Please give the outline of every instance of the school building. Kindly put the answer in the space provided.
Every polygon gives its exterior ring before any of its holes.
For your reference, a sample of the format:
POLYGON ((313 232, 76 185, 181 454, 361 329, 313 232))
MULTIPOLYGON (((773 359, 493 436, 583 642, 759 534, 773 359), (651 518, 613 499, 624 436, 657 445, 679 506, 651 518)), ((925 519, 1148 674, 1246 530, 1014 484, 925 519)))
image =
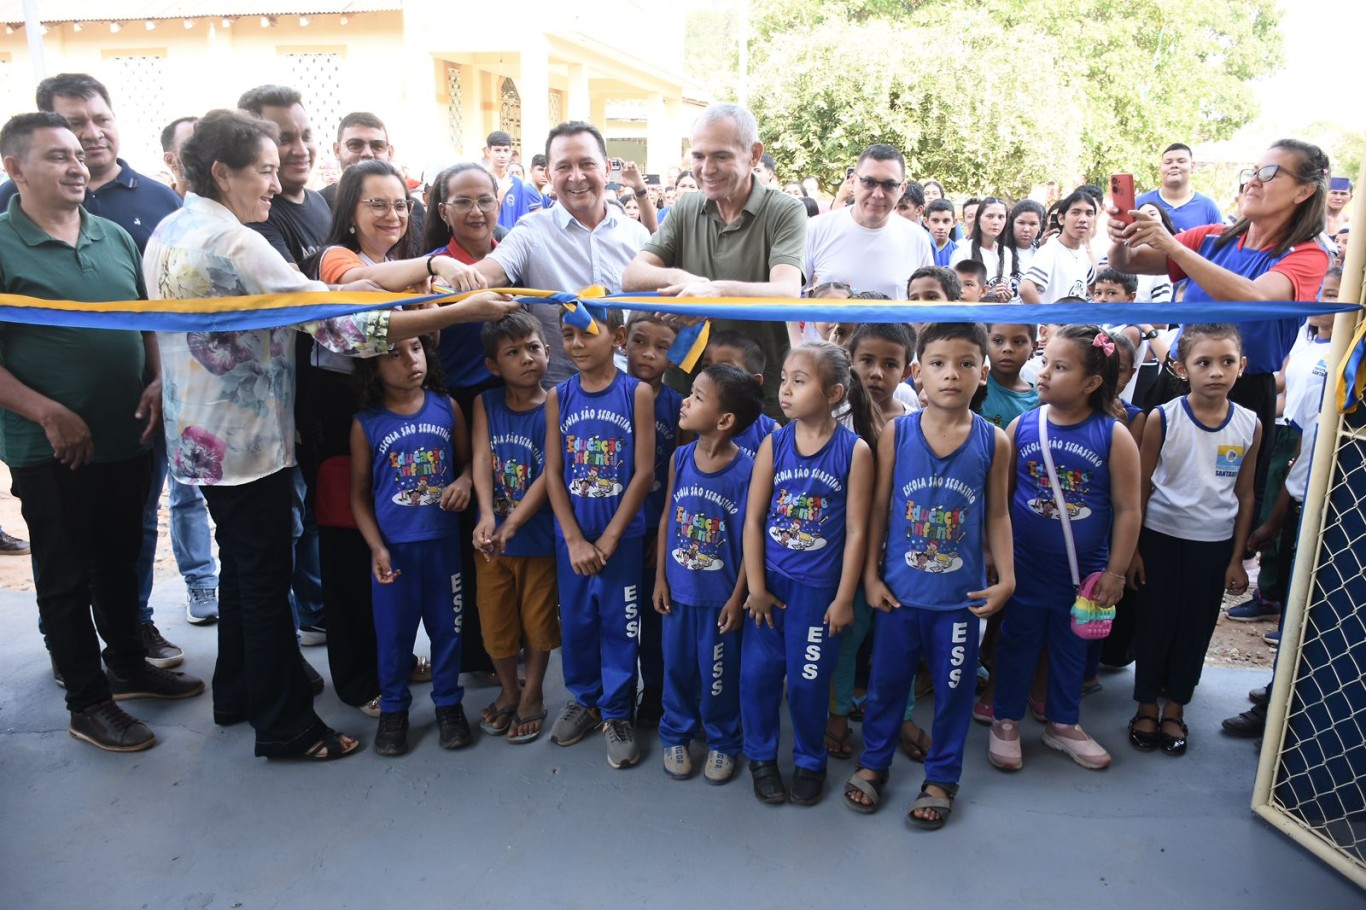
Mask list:
POLYGON ((479 160, 485 136, 496 128, 510 132, 524 159, 541 150, 548 128, 566 119, 587 119, 604 130, 611 154, 636 161, 656 174, 680 162, 689 127, 706 102, 682 77, 683 28, 656 26, 674 19, 666 0, 623 0, 608 7, 575 7, 552 0, 525 0, 514 5, 423 0, 39 0, 37 28, 26 26, 23 0, 0 0, 0 110, 11 114, 34 109, 34 91, 39 78, 63 72, 88 72, 108 86, 119 123, 122 158, 150 175, 160 169, 160 129, 175 118, 233 105, 244 90, 263 83, 287 84, 301 91, 320 145, 320 173, 326 173, 339 119, 350 111, 372 111, 386 122, 400 162, 414 175, 461 160, 479 160))

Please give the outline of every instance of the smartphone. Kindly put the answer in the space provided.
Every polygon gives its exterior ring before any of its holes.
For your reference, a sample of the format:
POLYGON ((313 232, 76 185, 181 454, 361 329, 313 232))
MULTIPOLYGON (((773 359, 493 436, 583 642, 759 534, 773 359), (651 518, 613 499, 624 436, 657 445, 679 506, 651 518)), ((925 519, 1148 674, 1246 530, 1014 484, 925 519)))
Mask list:
POLYGON ((623 169, 623 163, 622 159, 614 158, 611 161, 610 171, 614 173, 620 173, 623 169))
POLYGON ((1120 211, 1115 219, 1127 225, 1133 223, 1133 217, 1129 215, 1130 211, 1136 209, 1133 174, 1113 174, 1110 179, 1110 193, 1112 204, 1120 211))
POLYGON ((855 172, 855 167, 848 167, 846 170, 846 180, 851 179, 855 172))

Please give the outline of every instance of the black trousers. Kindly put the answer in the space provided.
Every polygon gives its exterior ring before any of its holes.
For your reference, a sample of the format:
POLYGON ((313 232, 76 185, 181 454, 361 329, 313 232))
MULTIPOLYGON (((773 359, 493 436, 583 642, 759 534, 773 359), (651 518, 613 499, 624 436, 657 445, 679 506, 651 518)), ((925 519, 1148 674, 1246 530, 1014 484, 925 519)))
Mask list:
POLYGON ((214 721, 222 726, 248 720, 256 733, 256 756, 286 756, 303 752, 319 739, 325 727, 313 710, 312 693, 300 659, 289 597, 293 569, 292 524, 293 479, 288 468, 238 486, 205 486, 201 488, 215 524, 221 565, 219 598, 220 616, 217 624, 219 652, 213 678, 214 721))
POLYGON ((1134 700, 1140 703, 1154 703, 1164 689, 1168 700, 1181 705, 1189 704, 1198 683, 1222 603, 1226 570, 1232 556, 1232 538, 1216 542, 1188 541, 1144 527, 1139 544, 1148 580, 1139 592, 1135 631, 1136 658, 1134 700))
POLYGON ((104 661, 118 676, 131 676, 144 666, 145 651, 138 633, 138 560, 142 546, 141 514, 150 483, 152 462, 150 453, 126 461, 85 465, 76 471, 56 461, 12 470, 12 486, 29 529, 37 604, 50 652, 66 684, 66 704, 74 712, 111 699, 111 688, 102 668, 99 638, 105 640, 104 661))
POLYGON ((340 700, 349 705, 361 706, 380 695, 378 668, 378 650, 372 599, 371 552, 361 533, 355 529, 335 527, 319 527, 319 550, 323 597, 328 623, 327 655, 334 688, 340 700))

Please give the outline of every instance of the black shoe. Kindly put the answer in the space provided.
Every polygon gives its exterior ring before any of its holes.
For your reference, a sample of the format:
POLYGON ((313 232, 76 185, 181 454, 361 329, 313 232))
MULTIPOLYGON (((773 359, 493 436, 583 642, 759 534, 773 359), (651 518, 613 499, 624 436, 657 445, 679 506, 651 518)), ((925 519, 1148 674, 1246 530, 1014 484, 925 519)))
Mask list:
POLYGON ((407 710, 402 712, 386 713, 380 715, 374 749, 377 754, 384 756, 401 756, 408 751, 407 735, 409 728, 409 718, 407 710))
POLYGON ((751 761, 749 765, 753 780, 753 787, 755 795, 761 802, 771 805, 778 805, 787 801, 787 791, 776 761, 751 761))
POLYGON ((101 749, 117 752, 131 752, 144 750, 156 744, 156 737, 146 725, 129 715, 111 700, 70 713, 69 733, 76 738, 87 742, 101 749))
POLYGON ((59 670, 55 662, 55 658, 50 654, 50 659, 52 674, 55 682, 58 687, 65 689, 66 685, 63 675, 59 670))
POLYGON ((1265 708, 1269 705, 1269 685, 1250 690, 1248 694, 1249 700, 1255 705, 1265 708))
POLYGON ((129 678, 120 677, 111 670, 106 672, 114 699, 118 701, 143 698, 164 699, 180 699, 196 696, 202 693, 205 687, 203 681, 182 672, 161 669, 145 665, 129 678))
POLYGON ((461 704, 447 707, 437 707, 435 711, 438 730, 440 748, 454 750, 469 746, 473 740, 472 732, 461 704))
POLYGON ((1266 719, 1266 707, 1255 706, 1235 717, 1225 719, 1222 723, 1223 730, 1230 735, 1245 738, 1253 738, 1262 736, 1265 729, 1266 719))
POLYGON ((309 662, 300 655, 300 658, 313 695, 316 696, 321 695, 325 688, 325 683, 322 676, 312 666, 309 662))
POLYGON ((1177 756, 1185 754, 1187 746, 1188 727, 1181 718, 1169 717, 1164 717, 1161 722, 1159 736, 1161 750, 1168 755, 1177 756), (1168 733, 1169 725, 1176 725, 1180 730, 1180 735, 1172 735, 1168 733))
POLYGON ((813 771, 805 768, 797 767, 794 772, 790 794, 790 799, 793 804, 804 806, 813 806, 820 802, 824 794, 824 785, 826 777, 826 771, 813 771))
POLYGON ((658 728, 663 715, 662 700, 662 690, 652 687, 646 687, 642 691, 636 710, 635 721, 635 726, 639 728, 658 728))
POLYGON ((1158 747, 1160 737, 1158 728, 1148 731, 1140 731, 1135 728, 1138 721, 1147 720, 1158 724, 1159 718, 1155 715, 1136 714, 1128 723, 1128 738, 1131 745, 1141 751, 1151 751, 1158 747))
POLYGON ((141 641, 146 651, 146 662, 152 667, 166 669, 180 665, 184 659, 183 650, 165 639, 152 621, 143 621, 138 624, 141 641))
POLYGON ((0 555, 13 556, 18 556, 29 555, 31 551, 29 543, 21 539, 17 538, 0 529, 0 555))

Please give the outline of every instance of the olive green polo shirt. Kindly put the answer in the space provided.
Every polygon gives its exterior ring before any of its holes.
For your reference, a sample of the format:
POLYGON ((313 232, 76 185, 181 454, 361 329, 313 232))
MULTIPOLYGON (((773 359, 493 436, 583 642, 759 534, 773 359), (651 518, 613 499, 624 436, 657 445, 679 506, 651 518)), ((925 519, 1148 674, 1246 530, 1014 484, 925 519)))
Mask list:
MULTIPOLYGON (((796 199, 755 181, 739 219, 728 225, 721 220, 716 204, 700 192, 682 194, 653 238, 643 248, 659 258, 667 268, 678 268, 709 279, 767 283, 773 266, 791 265, 800 272, 804 265, 807 223, 806 208, 796 199)), ((765 371, 765 413, 777 420, 784 419, 777 400, 782 363, 789 346, 785 323, 712 319, 712 331, 736 331, 756 338, 764 350, 767 360, 765 371)), ((670 370, 670 385, 685 393, 689 390, 682 372, 670 370)))
MULTIPOLYGON (((38 326, 3 321, 0 325, 0 364, 29 388, 68 407, 88 424, 94 445, 94 462, 116 462, 131 458, 149 449, 138 440, 144 426, 133 417, 144 387, 145 347, 139 331, 38 326)), ((140 256, 132 238, 119 225, 81 210, 82 226, 75 247, 45 233, 23 212, 16 196, 0 216, 0 292, 51 300, 114 301, 146 299, 140 256)), ((42 427, 8 410, 0 410, 0 459, 12 468, 32 466, 55 458, 42 427)))

